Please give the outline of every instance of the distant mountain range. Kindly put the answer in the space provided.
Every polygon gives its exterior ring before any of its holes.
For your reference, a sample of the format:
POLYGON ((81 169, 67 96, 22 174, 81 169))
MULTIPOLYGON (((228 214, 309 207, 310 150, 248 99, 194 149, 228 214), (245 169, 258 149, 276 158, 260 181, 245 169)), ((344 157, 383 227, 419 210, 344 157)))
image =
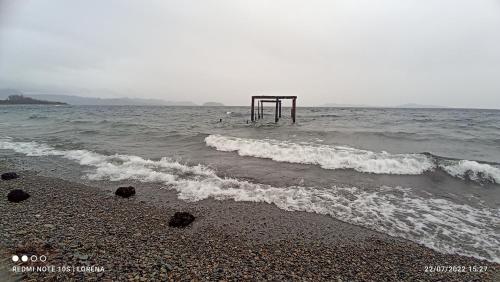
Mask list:
POLYGON ((176 106, 197 106, 197 104, 187 101, 166 101, 158 99, 127 98, 107 98, 85 97, 68 95, 36 94, 32 94, 26 95, 22 92, 16 89, 0 89, 0 99, 5 99, 12 95, 24 95, 38 100, 42 100, 58 102, 64 103, 72 105, 153 105, 176 106))
POLYGON ((0 105, 66 105, 66 103, 49 101, 45 100, 39 100, 28 97, 26 97, 22 95, 11 95, 5 100, 0 100, 0 105))
POLYGON ((409 104, 405 104, 397 106, 395 107, 397 108, 448 108, 450 107, 435 105, 426 105, 411 103, 407 103, 409 104))
POLYGON ((371 106, 359 104, 343 104, 331 103, 327 103, 319 106, 320 107, 361 107, 359 108, 368 107, 373 107, 371 106))
POLYGON ((202 105, 203 106, 209 106, 214 107, 225 106, 224 104, 216 102, 207 102, 202 105))
MULTIPOLYGON (((118 98, 108 98, 86 97, 72 95, 42 94, 30 93, 26 94, 19 90, 15 89, 0 89, 0 99, 6 99, 12 95, 23 95, 38 100, 58 102, 73 105, 149 105, 172 106, 199 106, 191 101, 167 101, 159 99, 127 98, 128 97, 118 98)), ((387 108, 449 108, 449 107, 434 105, 424 105, 411 103, 395 106, 387 106, 387 108)), ((384 107, 382 106, 373 106, 361 104, 348 104, 327 103, 319 106, 320 107, 358 107, 362 108, 377 107, 384 107)), ((201 105, 204 106, 210 106, 214 107, 219 106, 225 106, 224 104, 217 102, 207 102, 201 105)))
MULTIPOLYGON (((386 108, 416 108, 414 109, 421 108, 448 108, 450 107, 435 105, 426 105, 411 103, 407 103, 409 104, 404 104, 396 106, 386 106, 386 108)), ((385 107, 383 106, 372 106, 360 104, 342 104, 328 103, 326 104, 321 105, 318 107, 338 107, 340 108, 345 107, 366 108, 381 107, 385 107)))

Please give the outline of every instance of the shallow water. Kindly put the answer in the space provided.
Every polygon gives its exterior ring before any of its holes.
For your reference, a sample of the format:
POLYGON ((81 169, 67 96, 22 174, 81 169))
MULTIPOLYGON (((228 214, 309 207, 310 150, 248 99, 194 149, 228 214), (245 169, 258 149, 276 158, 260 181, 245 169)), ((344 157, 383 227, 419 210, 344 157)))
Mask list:
POLYGON ((76 178, 113 181, 132 180, 161 184, 176 191, 181 199, 195 201, 210 197, 243 201, 269 202, 287 210, 297 210, 327 214, 344 221, 424 244, 439 251, 463 254, 500 262, 500 126, 500 110, 424 109, 298 108, 296 125, 286 115, 278 124, 274 124, 271 108, 257 124, 247 123, 249 112, 245 107, 43 106, 2 106, 0 110, 0 148, 6 156, 13 153, 41 164, 41 169, 51 170, 53 166, 64 167, 76 178))

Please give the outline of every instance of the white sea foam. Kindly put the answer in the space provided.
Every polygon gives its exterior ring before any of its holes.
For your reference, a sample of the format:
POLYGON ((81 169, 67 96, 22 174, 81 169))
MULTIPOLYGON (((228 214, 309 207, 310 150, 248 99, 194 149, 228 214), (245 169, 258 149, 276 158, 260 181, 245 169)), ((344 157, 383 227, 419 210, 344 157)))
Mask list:
POLYGON ((345 146, 331 146, 327 145, 303 143, 299 144, 269 139, 261 140, 214 135, 209 135, 204 139, 207 145, 221 151, 235 151, 242 156, 248 156, 271 159, 275 161, 282 162, 310 164, 318 165, 325 169, 353 169, 361 172, 381 174, 420 174, 435 167, 431 158, 422 154, 392 154, 385 152, 374 152, 366 150, 361 150, 345 146))
POLYGON ((500 168, 487 164, 479 163, 475 161, 463 160, 459 160, 461 161, 456 161, 450 164, 443 164, 439 166, 450 175, 464 179, 472 180, 478 182, 487 182, 496 183, 500 184, 500 168))
POLYGON ((189 201, 197 201, 211 197, 219 200, 230 199, 238 201, 264 202, 274 204, 283 210, 312 212, 329 215, 343 221, 359 225, 395 236, 405 238, 445 253, 455 253, 500 262, 500 233, 500 210, 483 206, 479 208, 468 205, 458 204, 448 200, 435 198, 425 198, 417 195, 409 188, 383 186, 373 191, 354 187, 304 187, 300 186, 284 187, 273 187, 269 185, 253 183, 236 179, 219 177, 214 171, 202 165, 189 166, 164 158, 157 160, 148 160, 137 156, 121 155, 112 155, 108 156, 85 150, 57 150, 49 146, 32 142, 14 142, 10 140, 0 141, 0 149, 8 149, 31 156, 59 156, 92 168, 87 175, 89 179, 114 181, 127 179, 147 182, 164 183, 166 188, 177 190, 179 198, 189 201))
MULTIPOLYGON (((303 142, 297 143, 267 139, 261 140, 214 135, 210 135, 205 138, 206 145, 221 151, 233 151, 242 156, 248 156, 271 159, 275 161, 318 165, 325 169, 353 169, 360 172, 380 174, 399 174, 416 175, 433 170, 437 167, 432 156, 417 153, 407 154, 392 154, 385 152, 375 152, 357 149, 345 146, 335 146, 303 142)), ((500 183, 500 168, 487 164, 466 160, 457 161, 449 160, 439 164, 439 167, 452 176, 463 179, 467 179, 481 183, 500 183)))

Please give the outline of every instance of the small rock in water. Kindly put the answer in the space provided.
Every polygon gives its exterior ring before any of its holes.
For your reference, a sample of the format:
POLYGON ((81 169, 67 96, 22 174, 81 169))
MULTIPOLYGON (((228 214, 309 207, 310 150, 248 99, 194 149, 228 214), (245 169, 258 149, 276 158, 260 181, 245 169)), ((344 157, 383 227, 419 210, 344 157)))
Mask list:
POLYGON ((20 189, 17 189, 10 191, 7 196, 9 202, 20 202, 29 198, 30 196, 29 194, 20 189))
POLYGON ((17 173, 13 172, 6 172, 8 173, 4 173, 1 175, 1 179, 4 180, 10 180, 19 178, 19 175, 17 173))
POLYGON ((169 226, 172 227, 182 228, 187 226, 195 220, 195 217, 191 214, 187 212, 176 212, 173 217, 172 216, 169 222, 169 226))
POLYGON ((129 187, 120 187, 116 190, 115 195, 120 196, 126 198, 130 197, 131 196, 135 195, 135 188, 131 186, 127 186, 129 187))

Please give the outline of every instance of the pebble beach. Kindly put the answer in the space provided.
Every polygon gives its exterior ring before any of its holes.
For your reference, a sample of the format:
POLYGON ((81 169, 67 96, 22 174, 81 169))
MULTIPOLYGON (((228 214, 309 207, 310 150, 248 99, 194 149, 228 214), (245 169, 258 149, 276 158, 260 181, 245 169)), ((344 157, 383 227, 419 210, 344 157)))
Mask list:
MULTIPOLYGON (((17 171, 21 178, 0 182, 1 199, 0 250, 2 255, 0 277, 2 281, 215 281, 479 281, 500 281, 499 264, 464 256, 440 253, 415 243, 342 222, 328 216, 311 213, 284 211, 271 204, 245 202, 205 200, 197 202, 180 201, 174 192, 164 189, 155 194, 149 186, 136 186, 137 195, 126 199, 114 195, 112 187, 96 187, 40 175, 35 171, 17 171), (187 228, 173 228, 168 226, 169 218, 177 211, 188 211, 197 218, 187 228), (30 194, 30 199, 17 203, 8 202, 6 194, 13 189, 22 189, 30 194), (11 256, 23 254, 45 256, 46 262, 13 262, 11 256), (13 272, 13 267, 26 270, 30 266, 52 266, 54 271, 35 271, 13 272), (431 271, 438 266, 464 266, 466 271, 431 271), (485 271, 468 271, 471 266, 484 267, 485 271), (159 196, 163 205, 154 202, 159 196)), ((17 170, 13 165, 3 161, 0 166, 2 172, 17 170)))

